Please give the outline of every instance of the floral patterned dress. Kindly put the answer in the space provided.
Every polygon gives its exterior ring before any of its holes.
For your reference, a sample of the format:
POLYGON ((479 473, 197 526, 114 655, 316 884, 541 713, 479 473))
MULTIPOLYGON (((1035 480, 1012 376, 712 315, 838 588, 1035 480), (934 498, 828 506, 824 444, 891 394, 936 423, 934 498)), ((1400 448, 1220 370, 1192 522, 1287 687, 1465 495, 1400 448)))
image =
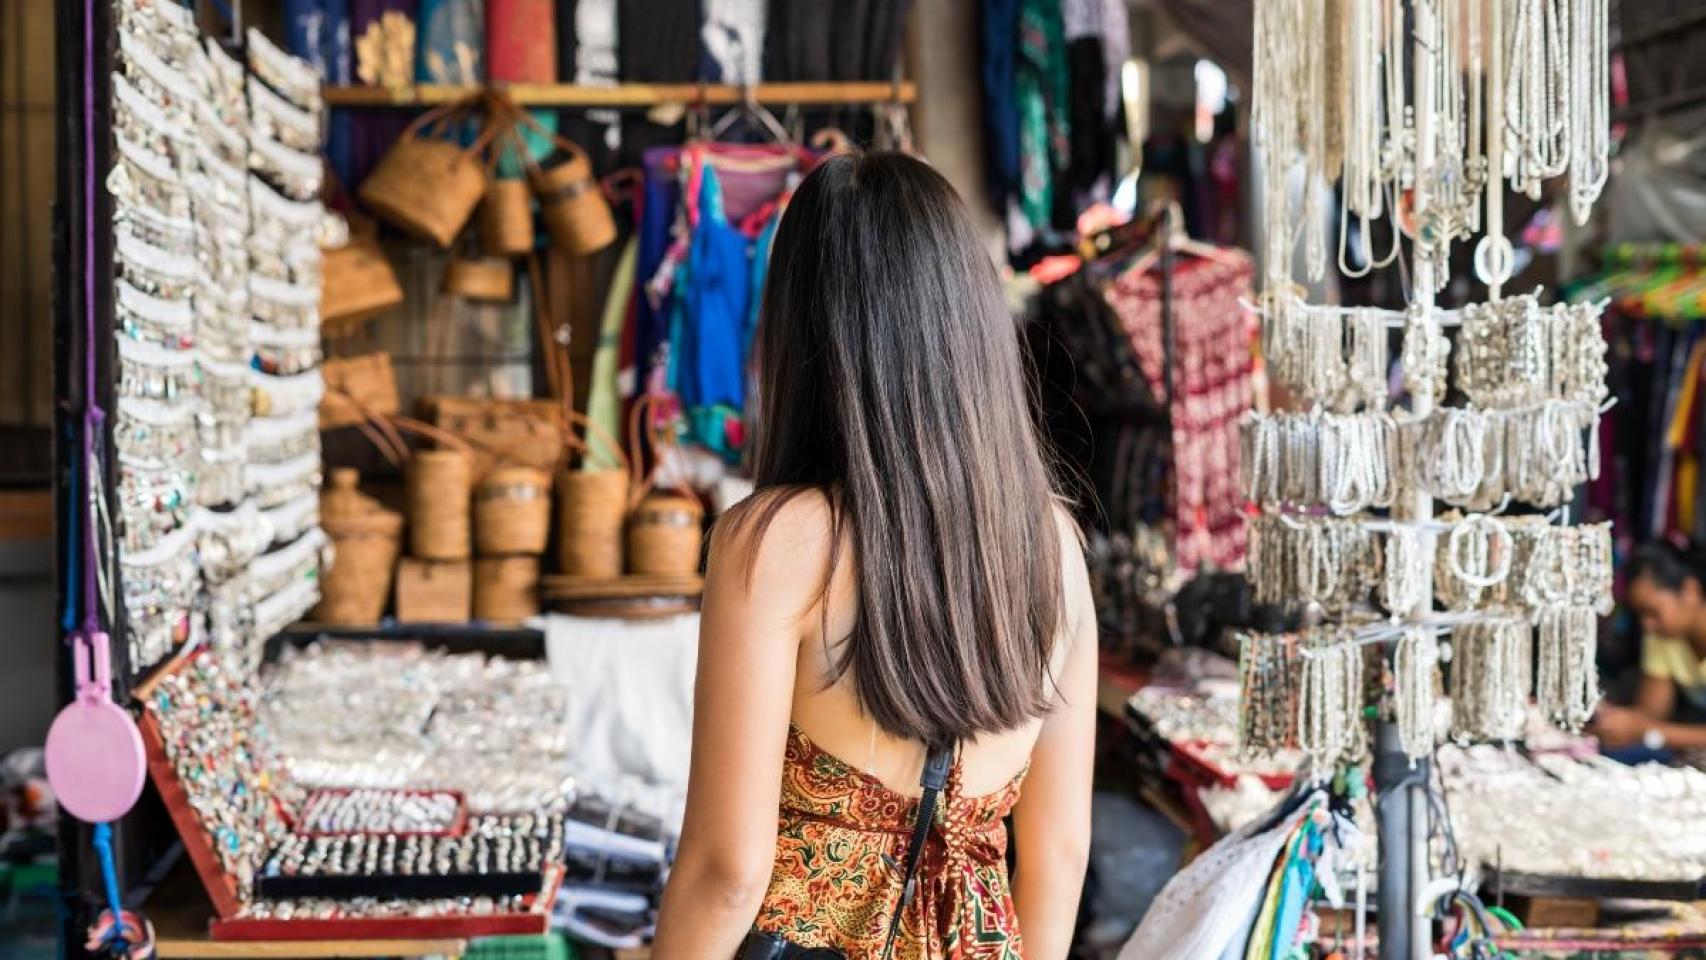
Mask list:
MULTIPOLYGON (((756 925, 803 947, 834 948, 851 960, 875 960, 880 957, 901 892, 906 854, 918 803, 816 746, 800 729, 791 726, 781 793, 778 845, 772 879, 756 925)), ((961 766, 955 763, 938 809, 938 828, 930 832, 920 864, 917 893, 904 910, 892 954, 893 960, 936 960, 942 958, 1017 960, 1023 952, 1006 864, 1007 833, 1004 820, 1019 796, 1023 771, 996 793, 967 798, 960 790, 961 766)))

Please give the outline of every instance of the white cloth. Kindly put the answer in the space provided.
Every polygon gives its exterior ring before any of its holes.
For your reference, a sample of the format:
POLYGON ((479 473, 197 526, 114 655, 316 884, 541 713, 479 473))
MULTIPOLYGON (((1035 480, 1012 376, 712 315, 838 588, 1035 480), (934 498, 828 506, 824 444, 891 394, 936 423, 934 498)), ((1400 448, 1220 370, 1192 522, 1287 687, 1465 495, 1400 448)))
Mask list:
POLYGON ((618 70, 617 0, 578 0, 575 12, 576 51, 575 56, 576 74, 574 79, 577 84, 610 85, 616 83, 618 70))
POLYGON ((755 84, 761 80, 762 63, 767 17, 765 0, 704 0, 701 38, 706 50, 719 66, 723 82, 729 84, 755 84))
POLYGON ((1277 858, 1297 826, 1316 804, 1318 798, 1312 797, 1272 830, 1251 836, 1242 831, 1225 837, 1170 880, 1145 915, 1141 924, 1119 953, 1118 960, 1202 960, 1221 957, 1229 945, 1248 931, 1277 858))
POLYGON ((667 832, 679 834, 688 778, 699 621, 697 613, 650 622, 571 617, 554 614, 544 617, 548 662, 568 693, 568 734, 575 747, 571 763, 576 776, 600 795, 614 802, 625 802, 662 819, 667 832))

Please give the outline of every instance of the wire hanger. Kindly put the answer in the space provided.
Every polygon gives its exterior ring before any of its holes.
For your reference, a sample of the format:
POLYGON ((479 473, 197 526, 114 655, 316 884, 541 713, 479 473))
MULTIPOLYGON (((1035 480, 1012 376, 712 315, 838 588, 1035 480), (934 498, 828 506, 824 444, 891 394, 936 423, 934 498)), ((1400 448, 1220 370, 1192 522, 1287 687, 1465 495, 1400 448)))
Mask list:
POLYGON ((741 87, 742 101, 711 126, 708 139, 720 140, 725 137, 743 121, 747 121, 758 132, 767 136, 776 145, 789 146, 793 141, 787 128, 765 107, 758 101, 753 85, 744 83, 741 87))
POLYGON ((1159 258, 1162 248, 1229 265, 1238 265, 1242 262, 1234 252, 1190 238, 1185 229, 1182 209, 1176 200, 1157 201, 1158 222, 1150 238, 1154 244, 1129 266, 1125 272, 1143 272, 1149 270, 1159 258))

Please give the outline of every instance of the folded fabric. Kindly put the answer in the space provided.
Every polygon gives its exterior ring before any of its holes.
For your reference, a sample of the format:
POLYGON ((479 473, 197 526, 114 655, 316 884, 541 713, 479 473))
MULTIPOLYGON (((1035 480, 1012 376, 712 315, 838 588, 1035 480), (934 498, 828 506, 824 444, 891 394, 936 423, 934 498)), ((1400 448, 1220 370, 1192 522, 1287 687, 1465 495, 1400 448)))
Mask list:
POLYGON ((1246 931, 1259 906, 1276 861, 1301 822, 1319 802, 1319 796, 1310 798, 1271 829, 1256 833, 1266 816, 1247 829, 1225 837, 1169 881, 1118 956, 1118 960, 1196 960, 1222 956, 1228 944, 1246 931))

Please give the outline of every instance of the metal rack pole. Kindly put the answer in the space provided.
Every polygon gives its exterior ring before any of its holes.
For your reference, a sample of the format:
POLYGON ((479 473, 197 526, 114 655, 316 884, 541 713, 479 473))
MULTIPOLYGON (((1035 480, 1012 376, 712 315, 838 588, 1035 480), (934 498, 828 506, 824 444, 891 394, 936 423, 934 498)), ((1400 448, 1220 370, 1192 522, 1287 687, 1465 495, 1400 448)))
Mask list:
MULTIPOLYGON (((1429 882, 1427 771, 1425 764, 1411 765, 1396 746, 1396 730, 1384 723, 1377 733, 1387 770, 1386 789, 1377 792, 1381 842, 1380 909, 1380 960, 1427 960, 1431 955, 1431 924, 1423 917, 1418 898, 1429 882)), ((1415 110, 1414 197, 1417 223, 1424 221, 1430 201, 1428 178, 1436 153, 1434 68, 1435 16, 1432 0, 1413 0, 1410 26, 1415 110)), ((1435 307, 1435 275, 1433 262, 1418 244, 1414 246, 1412 303, 1419 311, 1422 324, 1430 324, 1435 307)), ((1425 520, 1433 517, 1433 503, 1428 494, 1417 492, 1402 507, 1410 520, 1425 520)), ((1434 399, 1429 393, 1411 394, 1411 413, 1419 418, 1431 412, 1434 399)), ((1431 583, 1411 614, 1424 618, 1432 608, 1431 583)))

